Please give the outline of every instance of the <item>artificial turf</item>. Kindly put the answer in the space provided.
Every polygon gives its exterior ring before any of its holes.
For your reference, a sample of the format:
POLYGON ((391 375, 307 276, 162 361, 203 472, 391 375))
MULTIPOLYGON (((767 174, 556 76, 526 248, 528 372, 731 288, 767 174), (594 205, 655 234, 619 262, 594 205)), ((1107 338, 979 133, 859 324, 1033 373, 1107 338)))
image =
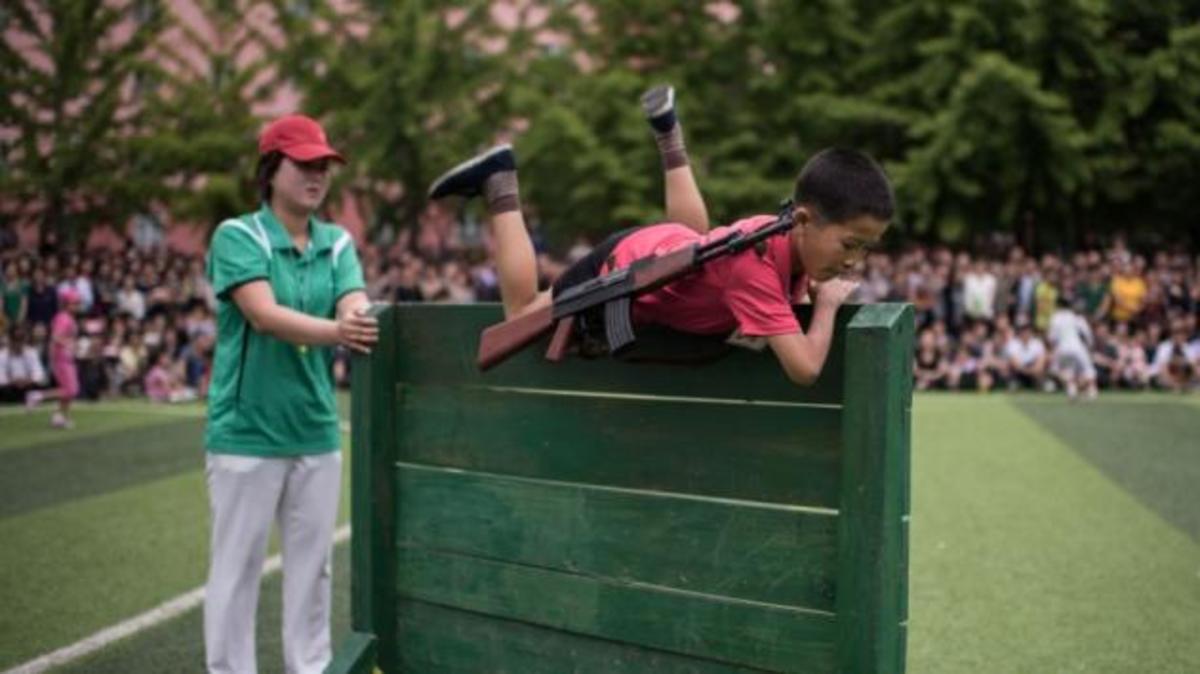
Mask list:
MULTIPOLYGON (((0 570, 0 671, 76 641, 106 627, 143 612, 203 584, 207 565, 208 507, 204 481, 199 408, 104 404, 78 406, 75 430, 47 432, 49 411, 0 415, 0 484, 0 570)), ((348 489, 344 488, 340 522, 348 515, 348 489)), ((133 669, 129 671, 173 671, 160 669, 133 669)))
MULTIPOLYGON (((1200 618, 1200 545, 1083 457, 1085 453, 1042 424, 1050 419, 1086 418, 1096 437, 1119 437, 1131 417, 1100 404, 1071 406, 1061 398, 1035 398, 923 396, 914 405, 913 499, 909 663, 911 672, 1200 672, 1200 641, 1195 638, 1200 618)), ((1200 466, 1200 414, 1181 426, 1144 423, 1138 441, 1125 449, 1155 460, 1146 447, 1178 446, 1177 465, 1200 466)), ((1133 412, 1155 419, 1154 407, 1138 400, 1133 412)), ((1196 498, 1190 489, 1175 498, 1196 498)))
MULTIPOLYGON (((968 672, 1200 672, 1200 541, 1195 524, 1200 502, 1193 487, 1200 472, 1200 408, 1196 399, 1163 396, 1109 397, 1091 405, 1072 405, 1057 397, 921 395, 914 403, 909 672, 940 674, 968 672)), ((202 584, 205 566, 207 515, 197 423, 185 413, 175 418, 135 402, 121 407, 80 408, 78 429, 66 434, 45 431, 46 414, 0 416, 0 480, 7 480, 0 497, 0 671, 76 640, 202 584), (16 466, 30 476, 28 484, 7 474, 16 466)), ((57 671, 142 673, 202 671, 200 613, 197 609, 57 671)), ((260 666, 263 672, 279 671, 277 577, 264 588, 259 626, 260 666)), ((335 644, 346 625, 347 546, 340 546, 335 564, 335 644)))

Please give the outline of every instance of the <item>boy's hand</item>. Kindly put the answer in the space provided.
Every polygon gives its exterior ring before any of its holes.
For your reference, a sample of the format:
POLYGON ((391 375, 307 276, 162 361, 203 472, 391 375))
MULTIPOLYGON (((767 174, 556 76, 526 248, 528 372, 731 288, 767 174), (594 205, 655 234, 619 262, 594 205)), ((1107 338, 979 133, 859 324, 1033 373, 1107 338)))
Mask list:
POLYGON ((810 294, 814 299, 814 304, 825 305, 835 308, 844 303, 851 293, 857 289, 859 282, 842 278, 834 278, 827 281, 811 283, 810 294))

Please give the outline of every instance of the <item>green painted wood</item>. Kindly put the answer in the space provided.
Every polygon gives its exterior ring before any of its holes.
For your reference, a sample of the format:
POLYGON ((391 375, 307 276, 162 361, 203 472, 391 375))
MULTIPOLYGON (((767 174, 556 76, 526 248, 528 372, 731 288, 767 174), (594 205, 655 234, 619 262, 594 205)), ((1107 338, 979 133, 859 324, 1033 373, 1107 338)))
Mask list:
POLYGON ((553 629, 410 600, 401 600, 399 607, 400 621, 400 671, 427 674, 559 674, 566 672, 577 674, 744 674, 765 671, 707 660, 601 639, 587 637, 553 629))
POLYGON ((325 674, 372 674, 375 668, 376 660, 376 639, 374 635, 357 632, 351 632, 338 646, 335 652, 335 657, 325 670, 325 674))
POLYGON ((838 409, 823 408, 569 396, 432 385, 415 386, 403 384, 398 415, 402 418, 399 456, 403 461, 532 477, 836 508, 839 502, 841 413, 838 409))
MULTIPOLYGON (((843 343, 841 331, 835 333, 829 366, 814 387, 798 387, 788 381, 769 349, 758 353, 741 348, 713 363, 696 366, 622 362, 606 358, 590 360, 572 356, 553 366, 543 359, 549 336, 486 373, 479 373, 474 365, 480 330, 502 319, 499 305, 402 305, 399 337, 404 345, 399 358, 398 378, 405 383, 435 383, 441 385, 477 385, 606 391, 675 396, 701 395, 742 400, 777 400, 828 403, 841 400, 842 372, 840 366, 843 343)), ((847 306, 838 316, 843 325, 855 309, 847 306)), ((810 312, 803 306, 797 310, 803 318, 810 312)))
POLYGON ((586 635, 730 663, 777 671, 832 671, 836 625, 832 614, 803 611, 781 606, 728 599, 631 582, 556 571, 444 552, 399 548, 397 591, 407 598, 586 635))
POLYGON ((370 311, 379 320, 380 340, 369 356, 356 355, 352 361, 351 384, 352 463, 351 472, 351 516, 354 535, 351 551, 351 626, 357 632, 373 635, 378 639, 378 662, 385 672, 395 671, 396 600, 394 595, 395 541, 395 494, 394 467, 396 459, 396 412, 395 359, 400 343, 397 333, 397 311, 391 307, 376 304, 370 311))
MULTIPOLYGON (((842 308, 830 364, 816 388, 804 389, 788 384, 771 354, 739 351, 715 363, 694 367, 571 359, 554 366, 532 350, 484 375, 473 368, 478 330, 499 318, 497 307, 403 306, 382 311, 386 346, 355 362, 354 551, 353 609, 356 630, 377 635, 381 671, 598 672, 746 671, 903 672, 906 646, 908 469, 912 309, 898 305, 842 308), (839 509, 836 539, 836 558, 802 543, 788 549, 779 533, 790 503, 839 509), (807 602, 813 587, 837 613, 798 610, 778 602, 807 602), (746 401, 832 405, 826 408, 737 404, 746 401), (602 392, 604 396, 549 396, 546 392, 602 392), (805 580, 824 564, 824 581, 805 580)), ((815 540, 808 517, 788 532, 800 541, 815 540)))
POLYGON ((401 464, 398 473, 399 514, 397 540, 399 546, 439 550, 590 576, 650 584, 760 602, 833 611, 837 537, 837 513, 820 514, 796 508, 650 492, 629 491, 401 464))
POLYGON ((838 670, 849 674, 900 674, 904 671, 907 609, 907 536, 913 328, 912 308, 905 305, 874 305, 862 307, 847 327, 846 396, 843 413, 843 496, 840 510, 838 596, 838 670))

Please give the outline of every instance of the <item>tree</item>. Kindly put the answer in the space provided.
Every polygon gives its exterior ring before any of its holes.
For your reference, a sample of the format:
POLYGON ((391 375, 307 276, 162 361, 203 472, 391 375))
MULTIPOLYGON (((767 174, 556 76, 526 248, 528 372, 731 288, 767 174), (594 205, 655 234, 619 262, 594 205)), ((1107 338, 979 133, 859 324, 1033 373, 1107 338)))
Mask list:
POLYGON ((162 26, 163 17, 151 2, 110 3, 99 0, 25 0, 7 4, 3 15, 5 40, 0 43, 0 89, 5 93, 0 102, 0 156, 4 169, 0 176, 0 192, 7 196, 0 205, 5 220, 36 219, 43 228, 79 235, 95 223, 121 224, 139 208, 146 194, 153 191, 153 178, 138 171, 129 160, 145 119, 144 112, 128 102, 126 95, 146 66, 142 57, 162 26))
POLYGON ((594 238, 620 227, 663 219, 660 164, 636 99, 647 87, 664 82, 674 83, 694 169, 714 220, 722 223, 752 213, 771 212, 788 193, 804 160, 816 150, 831 144, 853 144, 880 128, 896 126, 901 117, 869 101, 861 101, 846 81, 845 67, 865 37, 855 27, 854 8, 839 0, 799 5, 785 2, 681 3, 659 0, 634 3, 611 0, 588 3, 587 13, 573 6, 556 10, 556 24, 569 36, 569 49, 553 58, 543 58, 520 78, 524 92, 517 105, 529 115, 530 125, 521 142, 537 155, 536 167, 522 168, 530 177, 530 196, 551 232, 584 230, 594 238))
POLYGON ((921 230, 932 230, 942 238, 959 239, 969 229, 968 222, 989 229, 1012 228, 1029 214, 1059 222, 1072 215, 1069 207, 1076 194, 1085 188, 1089 176, 1084 150, 1087 140, 1063 97, 1040 88, 1037 74, 1017 65, 998 53, 984 53, 963 74, 941 111, 913 127, 914 147, 896 173, 906 210, 921 230))
POLYGON ((174 220, 214 227, 222 220, 248 210, 259 199, 252 180, 256 159, 256 136, 263 122, 260 111, 285 92, 286 80, 279 77, 277 62, 283 46, 281 36, 272 33, 270 17, 286 10, 280 4, 258 0, 196 0, 194 8, 199 13, 186 22, 171 14, 139 79, 139 100, 148 121, 145 132, 132 142, 130 161, 144 174, 160 178, 155 192, 147 196, 168 211, 174 220))
POLYGON ((357 8, 339 8, 330 3, 314 3, 307 15, 281 14, 281 26, 287 39, 283 73, 295 81, 304 93, 307 110, 328 119, 331 133, 343 143, 351 160, 347 185, 373 202, 378 224, 401 227, 414 223, 425 206, 425 187, 443 170, 497 139, 512 121, 506 105, 504 59, 507 51, 487 1, 431 2, 408 0, 398 2, 373 2, 357 8))

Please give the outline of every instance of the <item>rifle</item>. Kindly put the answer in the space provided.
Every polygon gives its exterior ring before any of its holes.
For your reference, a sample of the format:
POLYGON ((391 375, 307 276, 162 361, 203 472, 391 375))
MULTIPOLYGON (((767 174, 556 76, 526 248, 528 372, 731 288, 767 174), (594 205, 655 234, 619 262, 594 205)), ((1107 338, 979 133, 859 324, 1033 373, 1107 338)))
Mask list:
POLYGON ((697 271, 711 260, 740 252, 776 235, 788 232, 794 227, 791 199, 782 203, 778 217, 771 223, 750 233, 735 230, 703 244, 695 243, 667 254, 640 258, 625 267, 571 287, 554 298, 551 306, 491 326, 482 331, 476 365, 484 371, 501 362, 554 328, 554 334, 546 354, 546 359, 557 362, 564 356, 580 315, 603 306, 604 331, 609 353, 615 354, 636 340, 631 320, 632 301, 636 296, 650 292, 697 271))

